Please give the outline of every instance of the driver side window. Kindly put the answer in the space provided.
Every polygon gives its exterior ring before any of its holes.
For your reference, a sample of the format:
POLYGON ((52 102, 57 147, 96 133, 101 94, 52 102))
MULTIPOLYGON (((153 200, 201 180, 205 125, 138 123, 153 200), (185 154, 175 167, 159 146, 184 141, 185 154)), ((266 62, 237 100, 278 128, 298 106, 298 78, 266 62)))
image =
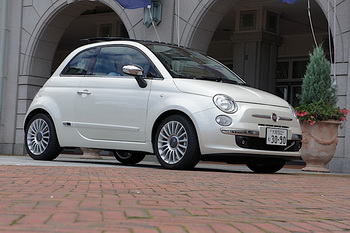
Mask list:
POLYGON ((92 70, 92 75, 97 76, 129 76, 123 72, 123 66, 132 64, 141 66, 144 70, 144 77, 158 77, 160 76, 154 67, 154 66, 148 59, 145 55, 138 50, 130 47, 116 46, 111 46, 107 47, 102 47, 97 57, 95 65, 92 70))

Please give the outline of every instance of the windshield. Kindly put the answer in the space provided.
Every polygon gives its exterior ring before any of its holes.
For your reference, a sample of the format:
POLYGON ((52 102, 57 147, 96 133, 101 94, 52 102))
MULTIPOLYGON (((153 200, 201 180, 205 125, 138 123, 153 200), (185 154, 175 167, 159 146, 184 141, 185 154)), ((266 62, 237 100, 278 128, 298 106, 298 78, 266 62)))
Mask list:
POLYGON ((183 78, 198 79, 216 81, 237 84, 245 85, 244 81, 228 68, 215 60, 198 52, 183 48, 169 45, 148 44, 147 46, 159 59, 171 74, 175 78, 183 78))

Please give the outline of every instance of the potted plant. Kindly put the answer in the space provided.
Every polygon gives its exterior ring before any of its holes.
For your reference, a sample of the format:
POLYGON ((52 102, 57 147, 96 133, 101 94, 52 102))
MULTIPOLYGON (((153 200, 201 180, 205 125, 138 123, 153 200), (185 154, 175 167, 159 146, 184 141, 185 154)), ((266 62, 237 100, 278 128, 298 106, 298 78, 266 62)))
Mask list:
POLYGON ((300 122, 302 131, 303 138, 301 151, 302 157, 307 166, 301 170, 306 171, 328 172, 330 171, 326 166, 334 156, 338 139, 338 128, 346 118, 348 110, 344 108, 342 109, 336 106, 337 101, 336 88, 333 84, 333 80, 330 73, 331 67, 330 63, 326 58, 321 46, 316 46, 310 55, 310 60, 308 64, 301 88, 301 93, 298 97, 301 105, 296 108, 296 114, 300 122))

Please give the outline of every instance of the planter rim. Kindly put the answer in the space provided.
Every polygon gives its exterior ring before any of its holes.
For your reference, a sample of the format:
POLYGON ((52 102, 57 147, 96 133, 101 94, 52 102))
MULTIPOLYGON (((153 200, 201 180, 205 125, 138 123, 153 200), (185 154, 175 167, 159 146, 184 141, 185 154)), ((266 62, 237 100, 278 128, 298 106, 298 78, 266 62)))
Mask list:
MULTIPOLYGON (((319 121, 314 124, 322 123, 335 124, 341 125, 342 123, 342 121, 338 120, 326 120, 322 121, 319 121)), ((302 125, 311 125, 308 123, 299 123, 302 125)))

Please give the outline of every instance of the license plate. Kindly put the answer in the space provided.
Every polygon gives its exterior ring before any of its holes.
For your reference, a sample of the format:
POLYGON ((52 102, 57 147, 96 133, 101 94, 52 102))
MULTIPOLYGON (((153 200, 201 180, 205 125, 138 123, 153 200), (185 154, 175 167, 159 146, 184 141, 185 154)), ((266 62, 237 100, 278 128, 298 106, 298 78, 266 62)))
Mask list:
POLYGON ((288 133, 286 129, 274 128, 267 128, 266 139, 266 144, 269 145, 286 146, 287 144, 288 133))

